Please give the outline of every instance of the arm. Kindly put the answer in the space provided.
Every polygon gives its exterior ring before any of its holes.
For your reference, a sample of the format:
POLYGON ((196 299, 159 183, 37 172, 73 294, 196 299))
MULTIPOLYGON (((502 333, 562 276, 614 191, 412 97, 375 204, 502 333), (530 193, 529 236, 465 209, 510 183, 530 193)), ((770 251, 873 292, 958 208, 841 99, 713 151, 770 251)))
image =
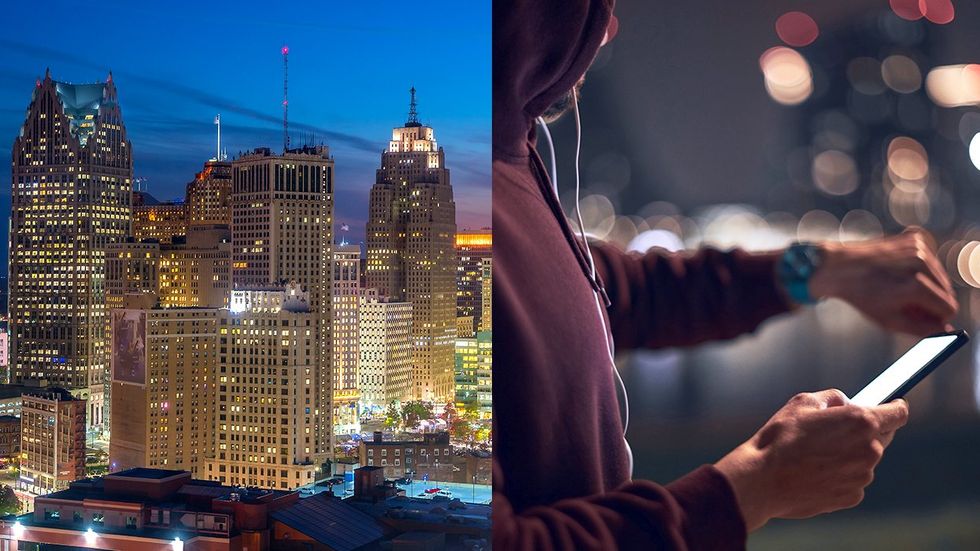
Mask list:
POLYGON ((591 243, 598 273, 603 280, 612 305, 608 310, 612 332, 618 348, 689 346, 708 340, 731 338, 754 329, 767 318, 791 309, 792 305, 777 282, 776 267, 782 252, 753 254, 737 249, 726 253, 706 247, 693 254, 670 253, 659 248, 644 254, 626 253, 612 245, 604 243, 591 243))
MULTIPOLYGON (((608 310, 615 343, 619 348, 686 346, 712 339, 731 338, 754 329, 764 320, 793 307, 775 273, 783 251, 755 254, 736 249, 726 253, 707 248, 690 255, 653 250, 645 254, 625 253, 611 244, 597 243, 592 246, 597 269, 603 280, 612 305, 608 310)), ((826 243, 820 245, 823 261, 809 282, 810 294, 816 298, 837 298, 846 301, 884 329, 917 335, 926 335, 945 330, 958 311, 955 293, 927 234, 919 230, 911 230, 893 237, 844 244, 826 243)))
POLYGON ((629 482, 615 490, 604 494, 560 501, 546 507, 535 507, 516 514, 500 488, 504 485, 503 474, 494 462, 493 543, 494 548, 518 551, 635 549, 681 550, 696 549, 745 549, 746 530, 732 487, 717 468, 705 466, 665 487, 646 481, 629 482))

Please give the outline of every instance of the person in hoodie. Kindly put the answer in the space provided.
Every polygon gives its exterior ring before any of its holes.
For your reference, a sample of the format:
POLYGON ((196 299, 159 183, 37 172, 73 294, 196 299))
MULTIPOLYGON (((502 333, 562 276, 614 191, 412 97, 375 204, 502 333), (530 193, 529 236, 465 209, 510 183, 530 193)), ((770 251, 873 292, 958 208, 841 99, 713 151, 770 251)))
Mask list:
POLYGON ((858 505, 886 446, 909 416, 903 400, 868 409, 853 405, 836 389, 794 396, 754 436, 713 465, 704 465, 666 486, 631 478, 631 457, 625 441, 607 335, 618 350, 687 346, 750 332, 766 319, 822 297, 840 297, 887 329, 922 335, 945 329, 958 309, 949 280, 921 232, 851 245, 826 244, 758 254, 705 248, 692 254, 672 254, 659 250, 629 255, 607 244, 591 243, 595 278, 585 246, 567 222, 536 147, 535 119, 547 112, 553 116, 576 100, 574 92, 602 44, 614 34, 613 0, 496 0, 493 5, 493 220, 495 239, 493 286, 495 341, 493 546, 502 550, 598 549, 744 549, 748 533, 774 518, 802 518, 858 505), (792 271, 799 265, 812 269, 809 273, 792 271))

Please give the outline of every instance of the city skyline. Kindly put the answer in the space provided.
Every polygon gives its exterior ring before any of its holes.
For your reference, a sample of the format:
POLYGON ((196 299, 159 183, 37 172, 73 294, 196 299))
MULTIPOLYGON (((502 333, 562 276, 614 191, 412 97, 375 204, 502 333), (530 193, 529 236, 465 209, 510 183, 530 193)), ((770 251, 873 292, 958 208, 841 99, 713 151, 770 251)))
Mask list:
MULTIPOLYGON (((465 6, 437 23, 413 17, 411 30, 426 36, 408 43, 383 39, 404 31, 405 13, 386 11, 368 15, 349 5, 329 9, 310 6, 301 14, 277 13, 256 17, 247 2, 233 12, 204 12, 192 19, 177 13, 155 14, 154 25, 127 26, 126 21, 142 21, 143 11, 128 8, 111 10, 118 26, 81 43, 70 33, 54 33, 42 39, 27 29, 17 29, 0 40, 0 49, 9 61, 0 73, 0 131, 16 137, 22 123, 26 95, 47 66, 58 80, 81 83, 105 80, 110 70, 120 91, 120 101, 134 153, 134 176, 147 179, 144 189, 162 201, 178 198, 206 160, 215 155, 214 115, 222 114, 222 146, 231 158, 257 147, 281 147, 282 44, 290 45, 290 131, 292 147, 314 140, 328 145, 337 161, 336 226, 349 225, 348 242, 363 243, 369 190, 373 182, 377 160, 392 125, 406 119, 410 87, 417 87, 421 121, 440 128, 454 176, 460 228, 490 226, 490 157, 489 40, 459 41, 458 34, 489 35, 489 7, 465 6), (452 70, 429 71, 426 56, 437 56, 439 65, 452 70), (398 57, 421 52, 416 63, 403 63, 398 57), (200 20, 228 21, 202 30, 200 20), (206 31, 209 41, 203 46, 199 39, 206 31)), ((9 209, 10 173, 0 175, 0 208, 9 209)), ((73 16, 72 10, 55 8, 52 13, 54 28, 73 16)), ((10 162, 5 148, 0 148, 1 162, 10 162)), ((27 9, 14 5, 13 12, 27 9)))

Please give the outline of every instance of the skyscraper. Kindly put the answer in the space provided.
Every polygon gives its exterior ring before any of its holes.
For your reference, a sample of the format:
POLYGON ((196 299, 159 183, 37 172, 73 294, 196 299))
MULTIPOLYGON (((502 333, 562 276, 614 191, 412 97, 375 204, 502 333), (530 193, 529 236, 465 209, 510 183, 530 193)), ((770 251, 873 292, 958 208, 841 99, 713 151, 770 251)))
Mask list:
POLYGON ((411 377, 412 373, 412 304, 394 301, 378 296, 377 291, 368 289, 360 297, 359 322, 359 344, 360 364, 359 383, 362 407, 376 411, 383 411, 392 402, 400 403, 412 399, 411 377))
POLYGON ((334 161, 325 145, 289 149, 277 156, 267 148, 259 148, 232 161, 232 285, 237 289, 263 287, 294 282, 308 292, 310 309, 316 320, 312 337, 318 348, 313 375, 316 392, 313 410, 316 417, 314 445, 318 458, 327 459, 333 450, 332 395, 330 321, 332 277, 330 267, 332 257, 334 200, 333 195, 334 161))
POLYGON ((318 313, 311 311, 307 296, 297 284, 233 291, 230 308, 220 310, 216 439, 217 447, 215 459, 208 461, 207 477, 223 483, 279 489, 291 489, 314 482, 323 460, 316 447, 318 416, 316 412, 316 375, 319 347, 314 335, 319 317, 318 313))
POLYGON ((112 365, 110 471, 141 467, 189 470, 198 478, 206 478, 205 461, 214 457, 216 435, 215 431, 218 351, 217 345, 219 310, 211 308, 112 309, 112 365))
POLYGON ((360 245, 336 245, 333 255, 333 274, 332 349, 333 359, 331 367, 333 379, 333 403, 335 434, 351 434, 360 432, 359 413, 359 312, 361 290, 360 279, 360 245))
POLYGON ((371 190, 367 234, 366 287, 378 289, 381 295, 413 304, 413 366, 412 383, 414 396, 441 406, 454 398, 453 377, 456 306, 455 208, 449 170, 445 166, 445 154, 435 141, 433 129, 419 122, 414 91, 412 87, 408 121, 402 127, 394 128, 388 149, 382 153, 381 165, 376 174, 376 182, 371 190))
POLYGON ((106 247, 130 234, 132 189, 132 151, 126 134, 111 73, 105 83, 73 84, 53 80, 49 73, 36 83, 25 121, 14 143, 12 154, 12 209, 10 227, 10 295, 12 378, 17 383, 42 377, 57 385, 89 394, 89 407, 100 410, 105 366, 106 310, 104 284, 106 247))
POLYGON ((231 225, 232 163, 227 161, 209 160, 205 164, 201 172, 197 173, 193 181, 187 184, 186 192, 187 216, 188 226, 211 225, 231 225))
POLYGON ((492 257, 492 233, 488 228, 479 230, 463 230, 456 234, 457 268, 456 276, 457 288, 457 317, 473 317, 472 332, 481 331, 482 321, 483 283, 482 270, 484 263, 488 263, 492 257))

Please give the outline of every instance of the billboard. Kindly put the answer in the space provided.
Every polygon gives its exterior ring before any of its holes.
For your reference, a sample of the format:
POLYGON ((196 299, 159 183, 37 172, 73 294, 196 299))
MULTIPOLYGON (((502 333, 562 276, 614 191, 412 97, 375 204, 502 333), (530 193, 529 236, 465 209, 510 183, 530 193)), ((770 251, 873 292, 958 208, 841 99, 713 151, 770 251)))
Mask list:
POLYGON ((112 318, 112 344, 111 357, 112 377, 113 381, 132 383, 146 385, 146 312, 142 310, 120 309, 114 309, 111 314, 112 318))

